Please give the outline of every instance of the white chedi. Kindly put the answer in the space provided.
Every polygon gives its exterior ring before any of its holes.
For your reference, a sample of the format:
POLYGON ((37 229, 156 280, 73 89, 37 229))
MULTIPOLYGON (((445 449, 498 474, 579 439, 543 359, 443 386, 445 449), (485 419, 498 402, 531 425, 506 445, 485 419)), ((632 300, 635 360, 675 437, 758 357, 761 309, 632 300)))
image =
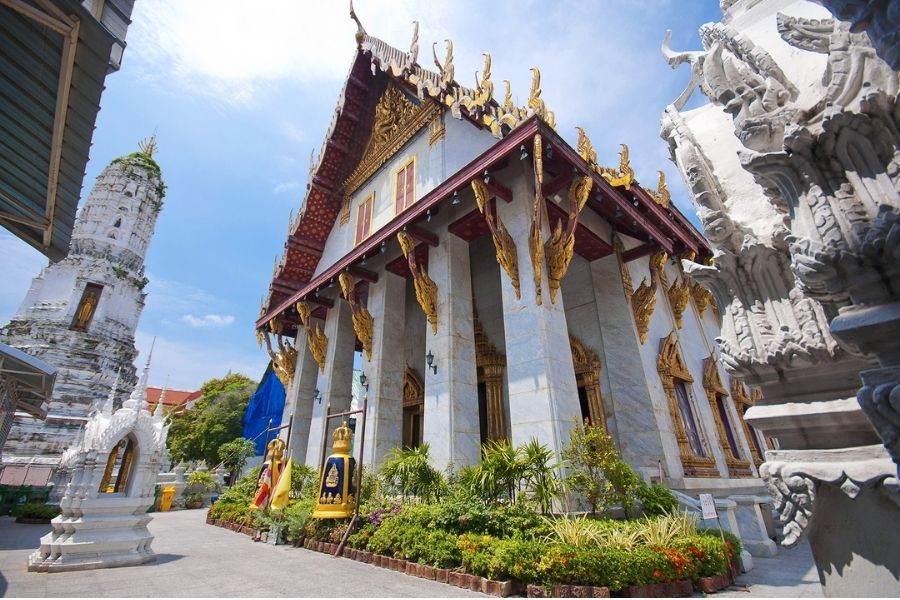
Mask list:
POLYGON ((40 548, 28 558, 28 571, 54 572, 136 565, 156 560, 150 547, 153 537, 146 527, 151 520, 146 511, 153 505, 156 478, 165 449, 168 429, 159 404, 152 415, 147 408, 146 391, 150 356, 137 385, 122 407, 114 411, 114 393, 100 406, 94 407, 79 442, 65 453, 63 461, 69 472, 69 481, 60 502, 61 514, 52 520, 52 531, 41 538, 40 548))

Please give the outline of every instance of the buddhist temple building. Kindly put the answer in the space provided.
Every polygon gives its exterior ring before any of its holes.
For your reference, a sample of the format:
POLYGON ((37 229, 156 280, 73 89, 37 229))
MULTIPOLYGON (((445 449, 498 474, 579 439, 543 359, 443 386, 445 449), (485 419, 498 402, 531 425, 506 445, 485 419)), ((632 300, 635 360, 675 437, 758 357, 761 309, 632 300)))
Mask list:
POLYGON ((408 52, 369 35, 352 11, 358 48, 321 150, 311 166, 305 199, 290 229, 255 327, 287 391, 283 424, 293 417, 289 448, 293 460, 319 467, 324 445, 341 419, 325 422, 324 415, 350 409, 355 364, 361 366, 368 403, 364 464, 377 467, 392 448, 428 443, 434 466, 456 468, 479 462, 481 444, 504 437, 519 445, 535 438, 560 456, 574 423, 586 419, 609 430, 625 460, 648 481, 657 480, 690 496, 707 491, 736 500, 745 544, 753 553, 773 552, 759 509, 764 487, 756 472, 767 442, 743 423, 742 413, 751 402, 751 391, 730 381, 715 352, 720 319, 710 293, 684 274, 681 260, 705 262, 713 256, 707 241, 672 203, 662 175, 652 188, 637 181, 624 145, 617 165, 599 165, 587 131, 579 130, 574 148, 555 128, 555 115, 541 97, 540 71, 535 67, 526 106, 516 106, 508 82, 495 99, 490 59, 486 54, 476 89, 455 82, 452 41, 439 56, 420 57, 417 24, 408 52), (433 60, 436 71, 420 66, 433 60))

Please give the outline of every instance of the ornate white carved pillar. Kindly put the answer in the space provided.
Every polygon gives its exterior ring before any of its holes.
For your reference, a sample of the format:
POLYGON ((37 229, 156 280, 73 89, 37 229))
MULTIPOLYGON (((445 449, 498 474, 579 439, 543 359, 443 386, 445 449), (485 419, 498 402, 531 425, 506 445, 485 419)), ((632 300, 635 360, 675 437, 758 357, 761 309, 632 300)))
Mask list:
POLYGON ((390 450, 402 444, 402 413, 404 368, 404 347, 406 280, 386 270, 379 273, 378 282, 370 284, 367 308, 374 318, 372 360, 363 360, 363 369, 368 379, 368 407, 366 439, 363 460, 366 465, 376 468, 390 450))
MULTIPOLYGON (((569 430, 581 414, 564 310, 564 299, 561 291, 554 304, 550 299, 546 265, 542 270, 541 284, 544 291, 542 304, 538 305, 532 275, 532 261, 528 246, 534 192, 531 182, 534 173, 523 164, 523 169, 511 183, 513 202, 497 201, 497 212, 516 244, 520 277, 521 299, 516 299, 516 292, 506 274, 501 272, 501 290, 504 317, 505 345, 509 390, 510 436, 514 445, 526 443, 533 437, 546 444, 558 458, 569 439, 569 430)), ((546 215, 543 239, 549 238, 546 215)))
MULTIPOLYGON (((291 417, 293 417, 288 454, 296 463, 301 464, 306 463, 313 410, 314 398, 319 368, 308 348, 306 330, 300 325, 294 345, 298 353, 296 366, 292 383, 286 392, 285 402, 281 424, 287 425, 291 417)), ((288 434, 282 434, 283 438, 288 434)))
POLYGON ((330 441, 330 435, 340 424, 339 419, 332 419, 326 432, 324 414, 329 404, 332 413, 349 410, 351 400, 355 338, 350 307, 346 302, 336 301, 333 307, 329 309, 325 321, 324 332, 328 340, 324 371, 319 371, 316 385, 321 395, 321 403, 313 401, 306 456, 306 464, 318 468, 322 459, 323 443, 323 434, 330 441))
POLYGON ((477 463, 480 457, 480 430, 471 279, 468 243, 443 229, 438 246, 429 250, 428 273, 438 288, 437 312, 438 316, 437 333, 433 335, 430 324, 422 323, 426 328, 426 350, 433 352, 437 373, 425 367, 424 439, 430 446, 430 454, 433 464, 442 470, 451 462, 454 468, 477 463))

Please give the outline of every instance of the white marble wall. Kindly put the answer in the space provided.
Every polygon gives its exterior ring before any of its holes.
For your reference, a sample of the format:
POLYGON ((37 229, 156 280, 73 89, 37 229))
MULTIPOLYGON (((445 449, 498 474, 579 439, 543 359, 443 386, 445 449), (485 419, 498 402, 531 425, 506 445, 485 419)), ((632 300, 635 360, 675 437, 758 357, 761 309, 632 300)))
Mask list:
MULTIPOLYGON (((530 182, 533 177, 528 166, 521 163, 522 172, 508 183, 513 193, 512 203, 497 202, 498 214, 517 243, 519 269, 521 284, 521 299, 517 300, 508 277, 501 277, 510 412, 511 436, 514 445, 523 444, 534 438, 545 444, 559 457, 568 440, 568 431, 581 416, 565 318, 564 297, 561 291, 553 305, 550 300, 546 269, 542 273, 543 303, 538 307, 532 275, 532 263, 527 243, 534 193, 530 182)), ((550 235, 545 218, 545 238, 550 235)))
POLYGON ((352 325, 352 317, 349 305, 340 298, 336 298, 333 307, 329 309, 325 321, 324 332, 328 339, 325 369, 318 374, 317 387, 320 391, 322 403, 314 402, 312 407, 311 424, 309 431, 306 458, 307 464, 318 467, 322 460, 323 436, 325 436, 325 450, 326 456, 330 448, 331 433, 341 424, 339 419, 332 419, 326 426, 324 417, 326 409, 330 406, 331 413, 349 411, 351 399, 355 337, 352 325))
POLYGON ((433 354, 437 373, 430 369, 425 369, 424 439, 429 443, 431 460, 437 468, 442 469, 451 464, 454 468, 477 463, 480 457, 480 431, 473 319, 472 292, 468 243, 444 229, 439 239, 439 246, 430 249, 428 271, 438 288, 438 324, 436 333, 432 334, 431 325, 426 322, 421 325, 426 328, 426 346, 433 354))
POLYGON ((301 327, 298 332, 295 343, 298 354, 297 362, 292 383, 286 392, 285 404, 282 417, 282 425, 288 424, 289 419, 293 417, 288 450, 289 456, 300 465, 307 462, 308 446, 314 407, 314 398, 319 369, 308 348, 306 331, 301 327))
POLYGON ((404 349, 406 280, 390 272, 382 271, 377 283, 370 284, 367 308, 374 318, 373 350, 371 360, 363 359, 363 368, 369 380, 366 443, 363 460, 366 465, 376 468, 391 449, 400 446, 402 442, 402 413, 404 366, 405 353, 404 349))

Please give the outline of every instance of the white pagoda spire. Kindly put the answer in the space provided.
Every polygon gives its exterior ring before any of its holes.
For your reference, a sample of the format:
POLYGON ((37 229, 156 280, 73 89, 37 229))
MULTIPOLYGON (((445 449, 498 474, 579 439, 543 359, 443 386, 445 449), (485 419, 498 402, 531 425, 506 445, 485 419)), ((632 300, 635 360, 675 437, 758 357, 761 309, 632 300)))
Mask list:
POLYGON ((169 377, 167 376, 166 382, 162 390, 157 404, 154 411, 153 416, 155 420, 161 420, 163 416, 163 412, 164 402, 166 398, 168 389, 168 383, 169 377))
POLYGON ((153 349, 155 342, 155 336, 154 338, 144 368, 138 383, 133 390, 128 400, 123 403, 123 407, 133 408, 138 413, 145 408, 146 400, 146 391, 153 349))
POLYGON ((102 415, 111 416, 113 412, 115 399, 121 378, 121 368, 118 368, 115 381, 106 400, 103 405, 102 410, 102 415))

